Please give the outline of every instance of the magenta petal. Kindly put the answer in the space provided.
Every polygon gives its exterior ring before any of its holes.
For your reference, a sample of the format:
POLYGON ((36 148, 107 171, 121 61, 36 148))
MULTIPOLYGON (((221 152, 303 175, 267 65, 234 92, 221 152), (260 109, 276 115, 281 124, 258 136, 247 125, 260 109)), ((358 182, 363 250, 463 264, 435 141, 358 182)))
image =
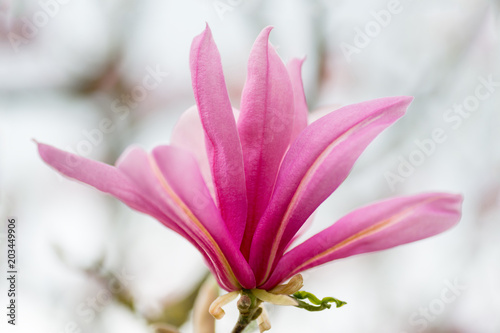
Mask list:
POLYGON ((221 215, 237 245, 241 243, 245 226, 247 211, 247 203, 242 151, 235 120, 225 84, 219 52, 213 40, 209 27, 207 26, 204 32, 194 39, 191 47, 190 62, 192 82, 195 97, 202 124, 205 131, 206 147, 214 183, 217 202, 221 215))
POLYGON ((460 220, 462 196, 444 193, 429 193, 412 196, 395 198, 370 205, 356 210, 347 215, 328 228, 312 237, 289 252, 280 260, 269 280, 261 287, 267 289, 300 272, 333 260, 358 254, 382 250, 426 238, 440 233, 452 227, 460 220))
POLYGON ((250 259, 250 263, 256 274, 258 283, 265 280, 293 237, 307 219, 314 211, 346 178, 358 157, 370 142, 384 129, 403 115, 412 98, 408 97, 392 97, 379 99, 343 107, 319 119, 307 127, 292 144, 283 161, 276 183, 275 191, 267 209, 255 233, 250 259))
POLYGON ((154 149, 152 153, 154 161, 153 169, 166 194, 175 202, 175 206, 184 214, 190 226, 194 229, 201 231, 203 238, 209 242, 223 262, 223 266, 228 270, 232 270, 238 281, 243 288, 251 289, 255 287, 255 280, 253 272, 234 242, 229 231, 221 217, 219 211, 211 198, 200 173, 196 162, 192 155, 182 150, 167 146, 161 146, 154 149))
POLYGON ((291 83, 285 66, 268 40, 271 28, 267 27, 261 32, 253 46, 248 64, 248 76, 242 94, 241 111, 238 123, 238 129, 243 150, 248 202, 248 218, 241 250, 245 256, 248 256, 254 231, 259 220, 266 208, 273 190, 278 169, 284 154, 288 148, 293 125, 293 93, 291 83))
POLYGON ((286 246, 287 247, 284 248, 289 249, 295 245, 299 240, 310 228, 311 227, 315 217, 315 213, 313 213, 305 222, 286 246))
POLYGON ((290 142, 292 143, 307 125, 308 121, 308 108, 305 96, 302 79, 301 72, 302 65, 305 59, 299 59, 293 58, 287 65, 287 69, 289 74, 293 89, 294 99, 294 105, 293 128, 291 137, 290 142))

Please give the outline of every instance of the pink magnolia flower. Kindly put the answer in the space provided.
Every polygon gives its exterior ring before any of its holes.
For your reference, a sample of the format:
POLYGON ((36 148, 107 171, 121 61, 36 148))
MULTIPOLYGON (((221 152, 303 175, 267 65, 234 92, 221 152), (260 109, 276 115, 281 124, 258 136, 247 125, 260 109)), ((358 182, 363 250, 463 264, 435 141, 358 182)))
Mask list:
MULTIPOLYGON (((191 242, 201 253, 220 286, 228 291, 252 290, 259 299, 287 303, 273 298, 272 294, 286 293, 301 287, 300 280, 295 287, 277 291, 276 287, 303 271, 330 261, 358 254, 381 250, 429 237, 445 231, 457 223, 461 214, 461 196, 447 193, 428 193, 382 201, 351 212, 329 227, 292 249, 290 245, 299 231, 317 208, 346 178, 358 157, 369 143, 383 130, 402 116, 411 101, 412 97, 389 97, 342 107, 307 125, 308 112, 300 74, 302 61, 295 59, 285 66, 267 39, 272 28, 263 29, 252 49, 248 65, 248 75, 241 99, 241 110, 232 109, 226 88, 219 53, 208 28, 192 42, 190 61, 191 73, 196 106, 184 112, 174 131, 171 145, 156 147, 150 154, 135 146, 127 150, 114 167, 65 152, 44 144, 37 144, 43 160, 61 173, 112 195, 134 209, 150 215, 191 242)), ((235 296, 234 292, 218 306, 235 296)))

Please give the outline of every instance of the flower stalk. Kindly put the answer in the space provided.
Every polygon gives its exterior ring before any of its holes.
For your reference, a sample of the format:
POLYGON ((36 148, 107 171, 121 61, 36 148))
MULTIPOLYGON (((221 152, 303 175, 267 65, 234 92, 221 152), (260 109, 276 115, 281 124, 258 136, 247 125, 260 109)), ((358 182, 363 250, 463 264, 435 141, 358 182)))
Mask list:
POLYGON ((252 321, 257 319, 261 315, 263 308, 259 306, 263 302, 253 295, 252 290, 241 290, 241 296, 237 303, 237 307, 239 311, 239 315, 238 320, 235 326, 232 331, 232 333, 239 333, 243 331, 252 321))

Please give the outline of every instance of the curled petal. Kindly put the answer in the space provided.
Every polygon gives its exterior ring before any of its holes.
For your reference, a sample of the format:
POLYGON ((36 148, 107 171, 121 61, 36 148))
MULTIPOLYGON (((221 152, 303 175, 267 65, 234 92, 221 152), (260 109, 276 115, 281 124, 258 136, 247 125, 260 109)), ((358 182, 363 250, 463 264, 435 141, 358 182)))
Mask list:
POLYGON ((271 329, 271 325, 269 317, 267 311, 263 305, 262 303, 260 306, 262 308, 262 312, 261 313, 257 319, 258 327, 259 325, 259 330, 261 333, 267 331, 271 329))
POLYGON ((218 297, 209 307, 209 311, 212 316, 217 319, 221 319, 224 317, 225 313, 222 307, 229 303, 235 299, 236 299, 239 294, 238 290, 232 292, 228 293, 218 297))
POLYGON ((295 293, 300 290, 303 286, 303 278, 301 274, 297 274, 291 278, 289 282, 285 284, 279 285, 270 290, 271 293, 276 294, 290 295, 295 293))

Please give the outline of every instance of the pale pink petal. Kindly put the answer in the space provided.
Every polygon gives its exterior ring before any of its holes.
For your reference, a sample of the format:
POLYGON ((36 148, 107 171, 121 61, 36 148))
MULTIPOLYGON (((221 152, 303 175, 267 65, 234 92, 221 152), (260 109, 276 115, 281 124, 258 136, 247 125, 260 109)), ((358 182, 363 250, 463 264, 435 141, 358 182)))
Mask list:
POLYGON ((219 52, 213 40, 211 32, 207 24, 205 31, 194 39, 191 47, 190 62, 193 91, 203 127, 205 131, 205 140, 208 158, 212 174, 218 207, 235 243, 239 245, 242 239, 245 225, 247 210, 247 203, 242 151, 235 120, 225 84, 219 52))
POLYGON ((382 250, 426 238, 440 233, 452 227, 460 220, 462 196, 444 193, 428 193, 414 196, 395 198, 377 203, 355 210, 338 221, 330 227, 315 235, 286 254, 279 262, 271 277, 261 288, 269 289, 300 272, 333 260, 358 254, 382 250))
POLYGON ((266 279, 289 242, 307 219, 314 211, 346 178, 358 157, 370 142, 384 129, 403 115, 412 98, 408 97, 393 97, 379 99, 343 107, 321 118, 307 127, 294 142, 284 158, 269 207, 262 218, 254 236, 250 263, 256 274, 258 283, 266 279))
POLYGON ((308 122, 308 108, 305 96, 302 79, 301 71, 302 65, 305 59, 297 59, 295 58, 287 63, 287 68, 290 78, 292 85, 294 97, 294 105, 293 128, 291 136, 290 143, 292 143, 303 129, 307 126, 308 122))
POLYGON ((198 110, 196 106, 192 106, 183 113, 173 130, 171 138, 171 145, 177 147, 190 151, 193 154, 197 161, 204 180, 212 195, 215 199, 215 191, 205 143, 205 133, 201 121, 198 110))
POLYGON ((289 145, 293 124, 293 93, 291 83, 285 66, 268 40, 271 28, 267 27, 261 32, 253 46, 248 63, 248 76, 242 93, 241 110, 238 122, 238 129, 243 150, 248 202, 248 218, 241 250, 246 257, 248 256, 252 239, 256 226, 266 207, 272 193, 278 169, 284 155, 289 145))

